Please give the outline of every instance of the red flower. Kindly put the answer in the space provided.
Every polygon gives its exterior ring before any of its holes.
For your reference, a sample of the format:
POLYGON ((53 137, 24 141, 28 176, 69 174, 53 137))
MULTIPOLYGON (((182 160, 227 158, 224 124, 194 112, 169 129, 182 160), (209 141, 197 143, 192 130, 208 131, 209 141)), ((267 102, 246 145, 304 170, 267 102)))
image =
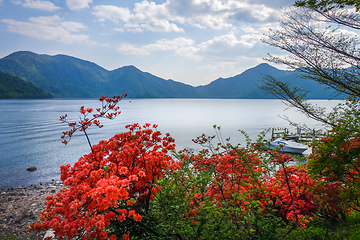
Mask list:
POLYGON ((141 177, 145 177, 146 176, 145 172, 141 171, 140 170, 138 174, 140 178, 141 177))
POLYGON ((139 214, 134 214, 136 215, 133 215, 134 220, 137 221, 141 221, 141 217, 142 218, 139 214))

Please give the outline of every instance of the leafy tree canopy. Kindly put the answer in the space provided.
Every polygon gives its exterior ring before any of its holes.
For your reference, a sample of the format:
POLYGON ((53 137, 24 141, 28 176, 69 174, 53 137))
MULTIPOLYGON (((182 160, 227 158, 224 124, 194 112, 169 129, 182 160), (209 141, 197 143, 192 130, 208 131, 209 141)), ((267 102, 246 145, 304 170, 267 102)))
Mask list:
POLYGON ((359 10, 360 6, 360 1, 358 0, 305 0, 295 1, 295 6, 301 7, 302 6, 308 6, 309 8, 323 10, 337 8, 343 8, 347 6, 355 6, 357 11, 359 10))

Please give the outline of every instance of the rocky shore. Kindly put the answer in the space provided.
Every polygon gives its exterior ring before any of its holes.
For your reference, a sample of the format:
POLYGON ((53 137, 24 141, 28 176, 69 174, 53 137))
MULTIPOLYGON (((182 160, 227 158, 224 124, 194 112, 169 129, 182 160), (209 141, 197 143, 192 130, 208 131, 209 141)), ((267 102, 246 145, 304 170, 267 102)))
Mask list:
POLYGON ((29 232, 25 231, 29 228, 29 224, 39 220, 40 212, 45 209, 45 198, 49 195, 53 195, 64 187, 61 181, 54 181, 52 182, 35 186, 13 188, 0 190, 0 239, 6 238, 13 234, 15 237, 14 239, 24 240, 25 239, 38 240, 43 239, 45 232, 29 232))

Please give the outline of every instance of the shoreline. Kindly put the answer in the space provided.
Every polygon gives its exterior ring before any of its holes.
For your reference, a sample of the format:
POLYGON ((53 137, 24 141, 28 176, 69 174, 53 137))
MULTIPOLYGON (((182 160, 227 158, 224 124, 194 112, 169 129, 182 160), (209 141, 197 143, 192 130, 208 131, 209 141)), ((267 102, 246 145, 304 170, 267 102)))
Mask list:
POLYGON ((25 231, 29 228, 29 224, 39 221, 40 212, 44 210, 46 202, 45 201, 46 196, 50 195, 54 195, 61 189, 65 187, 61 181, 54 181, 43 184, 26 186, 14 188, 2 189, 0 191, 0 236, 4 237, 8 237, 13 234, 15 239, 42 240, 46 232, 44 231, 38 233, 34 232, 29 232, 25 231))
POLYGON ((0 187, 0 193, 4 191, 13 191, 17 189, 24 189, 35 188, 39 186, 57 185, 62 184, 62 182, 59 177, 59 179, 52 179, 51 181, 43 182, 33 183, 35 184, 13 186, 9 187, 0 187))

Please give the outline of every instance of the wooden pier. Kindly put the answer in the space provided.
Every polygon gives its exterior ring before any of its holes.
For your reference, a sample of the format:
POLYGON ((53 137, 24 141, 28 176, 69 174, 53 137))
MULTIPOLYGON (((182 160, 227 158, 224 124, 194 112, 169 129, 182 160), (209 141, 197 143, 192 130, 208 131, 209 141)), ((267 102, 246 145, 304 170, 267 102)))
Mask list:
POLYGON ((313 129, 312 131, 304 132, 301 131, 301 128, 298 127, 296 133, 290 133, 288 128, 280 129, 272 129, 271 141, 276 140, 274 139, 281 138, 287 140, 292 140, 298 142, 304 143, 308 143, 315 139, 319 139, 324 137, 329 133, 325 133, 321 131, 323 130, 317 130, 313 129))

